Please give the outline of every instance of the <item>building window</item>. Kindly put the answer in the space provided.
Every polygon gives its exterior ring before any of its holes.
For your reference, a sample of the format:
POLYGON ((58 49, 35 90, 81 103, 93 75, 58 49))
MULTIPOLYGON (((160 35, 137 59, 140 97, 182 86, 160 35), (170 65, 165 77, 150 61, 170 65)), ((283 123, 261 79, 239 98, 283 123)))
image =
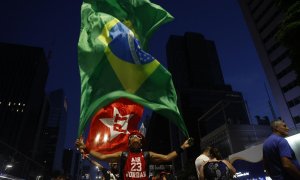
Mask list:
POLYGON ((288 107, 290 108, 299 104, 300 102, 300 96, 297 97, 287 102, 288 107))
POLYGON ((283 59, 287 57, 288 57, 289 52, 287 49, 283 54, 278 57, 273 61, 271 63, 273 67, 275 66, 281 62, 282 62, 283 59))
POLYGON ((293 70, 292 66, 290 65, 284 69, 279 73, 276 75, 277 79, 280 79, 293 70))
POLYGON ((290 83, 283 87, 282 88, 283 93, 285 93, 291 89, 292 89, 297 86, 297 81, 295 80, 291 82, 290 83))
MULTIPOLYGON (((260 21, 263 16, 264 18, 264 16, 267 12, 270 8, 271 10, 271 8, 274 4, 275 3, 271 1, 265 8, 262 12, 263 13, 259 14, 259 15, 256 19, 255 17, 255 22, 257 25, 258 21, 260 21)), ((263 1, 264 0, 260 1, 263 2, 263 1)), ((260 2, 259 5, 261 4, 260 2)), ((252 14, 254 13, 253 11, 252 14)))
POLYGON ((300 123, 300 116, 299 115, 294 117, 293 116, 294 120, 295 124, 296 124, 300 123))
POLYGON ((281 44, 278 42, 275 43, 275 44, 270 47, 267 51, 268 54, 270 54, 279 47, 280 47, 281 44))
POLYGON ((252 9, 251 10, 251 14, 254 14, 255 12, 263 2, 263 0, 262 0, 252 9))
POLYGON ((263 43, 265 43, 272 38, 274 38, 274 37, 277 32, 279 28, 279 25, 278 25, 264 38, 263 39, 263 43))
POLYGON ((279 15, 279 11, 275 11, 273 15, 267 20, 267 23, 266 21, 260 29, 259 28, 259 33, 262 33, 270 24, 271 23, 273 22, 277 15, 278 16, 279 15))

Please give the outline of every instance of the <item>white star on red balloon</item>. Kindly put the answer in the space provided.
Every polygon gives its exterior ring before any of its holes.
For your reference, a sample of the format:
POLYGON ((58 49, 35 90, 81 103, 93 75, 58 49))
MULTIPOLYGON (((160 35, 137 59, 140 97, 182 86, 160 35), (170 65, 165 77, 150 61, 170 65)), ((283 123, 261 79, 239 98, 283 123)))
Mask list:
POLYGON ((110 129, 110 135, 108 136, 109 140, 110 141, 116 137, 120 134, 122 134, 125 132, 119 131, 114 130, 114 124, 118 124, 122 126, 122 130, 126 130, 125 134, 129 134, 129 131, 127 130, 128 124, 129 119, 133 116, 133 114, 129 114, 122 116, 119 112, 119 110, 115 107, 113 107, 113 117, 107 118, 100 118, 99 120, 106 126, 110 129), (125 120, 115 122, 116 117, 125 118, 125 120))

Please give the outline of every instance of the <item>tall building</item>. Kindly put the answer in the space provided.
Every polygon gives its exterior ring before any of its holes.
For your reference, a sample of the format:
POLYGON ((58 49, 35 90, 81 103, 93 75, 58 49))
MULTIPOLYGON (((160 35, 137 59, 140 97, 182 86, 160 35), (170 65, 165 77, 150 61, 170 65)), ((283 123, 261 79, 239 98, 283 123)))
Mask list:
POLYGON ((231 87, 224 84, 224 80, 219 61, 216 49, 213 41, 207 40, 201 34, 188 32, 183 35, 185 36, 176 36, 174 35, 169 38, 167 45, 167 56, 168 68, 172 74, 174 78, 173 79, 176 89, 182 90, 183 89, 212 89, 216 88, 225 89, 231 89, 231 87))
POLYGON ((45 165, 48 171, 53 171, 58 170, 62 172, 64 171, 66 164, 64 158, 64 154, 70 151, 65 150, 66 124, 67 126, 67 103, 63 89, 59 89, 49 93, 48 98, 48 109, 49 113, 48 120, 44 127, 43 132, 42 139, 40 143, 40 151, 44 153, 41 155, 40 159, 45 165))
POLYGON ((43 165, 37 162, 36 159, 38 153, 37 149, 43 126, 46 120, 45 101, 45 94, 44 90, 48 74, 48 64, 45 57, 43 49, 35 47, 2 43, 0 43, 0 125, 0 150, 1 148, 0 154, 4 158, 0 161, 14 164, 11 171, 14 175, 31 179, 30 178, 43 171, 43 165))
POLYGON ((69 149, 64 149, 63 153, 62 164, 63 170, 65 174, 71 175, 71 171, 73 162, 73 150, 69 149))
POLYGON ((296 128, 295 124, 300 124, 300 88, 296 82, 296 74, 291 65, 291 62, 288 50, 276 41, 275 35, 279 28, 280 24, 283 19, 283 14, 275 5, 276 0, 239 0, 240 5, 258 53, 262 65, 266 74, 268 80, 275 100, 281 117, 292 130, 296 128))
MULTIPOLYGON (((187 151, 186 156, 182 156, 181 162, 185 164, 188 160, 194 162, 195 158, 200 154, 201 150, 200 144, 201 138, 205 136, 210 132, 226 123, 231 124, 249 124, 249 120, 242 94, 238 92, 232 91, 231 85, 225 85, 216 49, 213 41, 207 40, 199 33, 185 33, 184 36, 171 36, 168 41, 167 48, 168 68, 173 76, 173 80, 178 96, 178 105, 190 135, 195 139, 194 145, 187 151), (210 111, 214 111, 213 116, 206 116, 210 111)), ((171 147, 178 147, 185 139, 176 127, 171 125, 169 130, 171 147)), ((168 141, 164 138, 160 138, 162 133, 152 133, 151 140, 158 139, 151 147, 157 147, 166 144, 159 141, 168 141)), ((168 131, 169 127, 163 127, 159 121, 151 121, 151 123, 159 123, 159 128, 168 131)), ((175 170, 180 170, 181 166, 177 161, 174 165, 175 170)), ((148 130, 151 131, 151 124, 148 130)))

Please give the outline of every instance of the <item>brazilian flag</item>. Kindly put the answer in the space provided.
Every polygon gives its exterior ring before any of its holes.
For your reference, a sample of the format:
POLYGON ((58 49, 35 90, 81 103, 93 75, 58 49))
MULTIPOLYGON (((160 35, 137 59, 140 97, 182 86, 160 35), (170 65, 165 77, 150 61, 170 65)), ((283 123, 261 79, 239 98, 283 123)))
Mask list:
POLYGON ((94 115, 97 111, 106 105, 121 97, 128 98, 142 105, 151 109, 168 118, 179 127, 186 136, 189 136, 183 120, 177 107, 177 98, 171 75, 156 59, 142 49, 139 41, 136 37, 134 32, 116 18, 108 14, 101 12, 96 12, 89 3, 83 3, 81 11, 82 20, 80 37, 78 44, 78 57, 81 80, 81 112, 80 119, 79 134, 82 133, 87 123, 94 115))
POLYGON ((134 33, 136 38, 140 40, 141 46, 145 48, 148 40, 155 31, 163 24, 169 22, 173 20, 173 18, 168 12, 158 5, 152 3, 148 0, 84 0, 85 3, 89 3, 93 9, 97 12, 102 12, 111 15, 120 21, 130 29, 134 33))

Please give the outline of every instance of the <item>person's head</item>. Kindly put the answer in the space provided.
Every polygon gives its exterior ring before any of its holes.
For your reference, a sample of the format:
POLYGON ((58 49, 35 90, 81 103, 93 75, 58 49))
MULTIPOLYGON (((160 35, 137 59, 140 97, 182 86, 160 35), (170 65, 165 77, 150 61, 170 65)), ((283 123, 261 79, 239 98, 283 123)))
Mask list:
POLYGON ((277 134, 284 137, 288 136, 289 127, 288 129, 288 127, 283 120, 279 119, 272 121, 271 124, 272 131, 277 134))
POLYGON ((144 139, 143 133, 142 135, 138 130, 135 130, 131 132, 130 133, 128 138, 129 148, 132 151, 140 151, 143 145, 144 139))
POLYGON ((210 151, 212 147, 210 146, 209 146, 205 148, 202 153, 203 154, 207 156, 210 156, 210 151))
POLYGON ((212 147, 209 152, 210 156, 211 160, 212 159, 216 158, 218 160, 222 160, 222 158, 221 154, 218 149, 219 148, 212 147))

